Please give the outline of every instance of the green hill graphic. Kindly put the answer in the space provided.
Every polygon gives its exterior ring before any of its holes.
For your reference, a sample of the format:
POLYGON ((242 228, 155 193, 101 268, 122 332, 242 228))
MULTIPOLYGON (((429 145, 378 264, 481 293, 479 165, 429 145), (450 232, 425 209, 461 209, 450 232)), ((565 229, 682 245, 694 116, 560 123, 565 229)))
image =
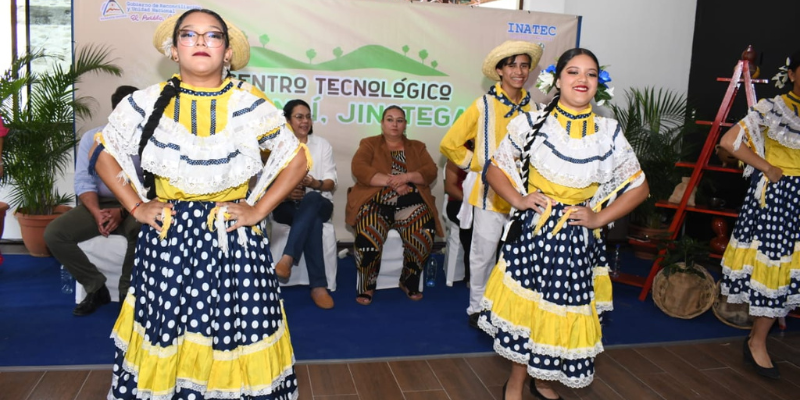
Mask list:
POLYGON ((448 76, 446 74, 407 56, 379 45, 366 45, 340 57, 327 61, 314 64, 294 59, 269 49, 255 47, 251 48, 251 58, 248 66, 260 68, 310 70, 341 71, 360 69, 379 69, 394 70, 420 76, 448 76))

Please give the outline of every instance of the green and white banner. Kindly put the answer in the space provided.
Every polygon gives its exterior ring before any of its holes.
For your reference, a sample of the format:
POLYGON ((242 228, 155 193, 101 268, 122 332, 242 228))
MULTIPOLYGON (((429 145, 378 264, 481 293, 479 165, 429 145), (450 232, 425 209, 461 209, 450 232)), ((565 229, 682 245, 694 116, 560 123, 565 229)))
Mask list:
MULTIPOLYGON (((290 99, 301 98, 311 104, 314 121, 314 134, 325 138, 332 144, 339 177, 333 220, 339 241, 352 241, 352 234, 345 229, 344 212, 347 188, 353 184, 349 163, 362 137, 380 134, 380 115, 387 105, 400 105, 405 109, 409 120, 407 136, 425 142, 433 158, 443 164, 445 159, 438 153, 438 143, 449 127, 470 103, 489 89, 493 82, 482 76, 481 68, 484 58, 492 48, 509 39, 544 43, 545 51, 539 65, 531 73, 527 86, 536 102, 544 102, 548 98, 533 87, 539 71, 555 61, 556 57, 577 44, 580 21, 577 16, 391 0, 243 0, 182 2, 170 0, 156 2, 116 0, 83 0, 74 2, 74 37, 77 45, 102 44, 113 48, 113 55, 124 69, 124 77, 102 77, 87 79, 79 84, 80 95, 94 96, 100 103, 94 119, 81 124, 80 131, 104 124, 110 109, 108 99, 117 85, 128 84, 142 88, 167 79, 177 71, 177 65, 155 50, 151 38, 160 21, 191 8, 210 8, 246 33, 251 46, 251 57, 247 68, 234 73, 235 77, 258 86, 280 108, 290 99)), ((441 208, 443 185, 440 181, 433 187, 441 208)))

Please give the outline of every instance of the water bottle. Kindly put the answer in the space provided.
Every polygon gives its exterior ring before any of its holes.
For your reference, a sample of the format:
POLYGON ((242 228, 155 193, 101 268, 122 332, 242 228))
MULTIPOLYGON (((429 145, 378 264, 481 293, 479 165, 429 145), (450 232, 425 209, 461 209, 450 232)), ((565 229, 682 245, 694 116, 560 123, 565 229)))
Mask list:
POLYGON ((620 244, 617 244, 615 249, 612 268, 610 274, 612 278, 614 278, 618 277, 620 269, 620 244))
POLYGON ((425 266, 425 283, 427 287, 435 287, 436 277, 438 267, 436 259, 432 256, 429 256, 425 266))
POLYGON ((74 289, 75 285, 74 279, 67 269, 62 265, 60 268, 61 292, 64 294, 70 294, 74 293, 74 289))

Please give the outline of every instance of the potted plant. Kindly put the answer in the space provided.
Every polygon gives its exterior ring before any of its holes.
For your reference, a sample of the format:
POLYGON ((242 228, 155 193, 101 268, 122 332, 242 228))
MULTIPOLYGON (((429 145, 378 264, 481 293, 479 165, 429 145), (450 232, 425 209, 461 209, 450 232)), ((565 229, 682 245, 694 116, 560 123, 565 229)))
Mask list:
MULTIPOLYGON (((663 211, 655 206, 657 201, 667 199, 681 180, 682 174, 676 163, 687 158, 691 149, 683 141, 695 122, 686 97, 668 89, 658 89, 647 87, 641 90, 634 88, 626 91, 626 102, 622 105, 611 104, 611 108, 625 135, 635 152, 647 179, 651 195, 630 214, 629 235, 646 242, 664 234, 667 218, 663 211)), ((638 257, 654 259, 657 245, 643 243, 643 247, 633 249, 638 257)))
POLYGON ((660 309, 670 316, 687 319, 696 317, 711 308, 716 297, 716 285, 714 280, 705 268, 698 264, 698 260, 706 259, 710 248, 704 243, 695 240, 687 235, 683 235, 680 239, 669 241, 663 241, 660 246, 666 250, 661 263, 664 267, 656 276, 653 282, 653 300, 660 309))
POLYGON ((23 241, 31 254, 37 256, 49 256, 43 240, 44 227, 59 214, 59 206, 64 206, 72 201, 73 195, 58 192, 56 183, 71 163, 73 151, 77 141, 74 131, 75 118, 85 118, 91 115, 91 98, 76 96, 75 84, 88 73, 109 73, 119 76, 122 70, 109 60, 109 50, 102 47, 87 46, 76 50, 73 63, 66 69, 55 63, 44 73, 33 72, 30 68, 31 63, 55 59, 42 51, 36 51, 14 60, 0 83, 0 112, 9 130, 3 146, 4 174, 2 182, 10 187, 10 206, 14 208, 20 225, 23 241))

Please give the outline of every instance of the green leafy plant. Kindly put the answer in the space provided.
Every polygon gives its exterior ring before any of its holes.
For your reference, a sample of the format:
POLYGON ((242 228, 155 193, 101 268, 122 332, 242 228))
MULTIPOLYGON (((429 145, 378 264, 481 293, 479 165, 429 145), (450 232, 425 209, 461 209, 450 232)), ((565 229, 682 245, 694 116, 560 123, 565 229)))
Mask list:
POLYGON ((56 187, 57 181, 70 164, 74 147, 77 141, 74 132, 74 119, 90 117, 92 98, 78 96, 74 84, 89 73, 121 75, 121 69, 110 61, 108 48, 91 46, 76 49, 74 62, 66 69, 55 63, 44 73, 33 73, 29 67, 33 62, 57 59, 41 51, 35 51, 14 60, 10 68, 6 70, 0 83, 0 112, 10 131, 3 145, 4 175, 2 183, 10 186, 10 204, 24 214, 46 215, 53 214, 56 206, 68 203, 72 200, 72 195, 60 193, 56 187))
POLYGON ((681 238, 674 240, 665 240, 660 242, 659 248, 666 250, 661 260, 661 264, 664 268, 664 274, 667 276, 675 272, 690 273, 705 278, 704 274, 700 270, 693 268, 695 263, 707 259, 710 250, 707 244, 696 240, 687 235, 683 235, 681 238))
POLYGON ((683 140, 696 123, 685 96, 668 89, 643 88, 626 90, 626 101, 623 105, 612 104, 611 108, 625 135, 635 152, 647 179, 650 189, 650 196, 631 213, 631 223, 648 228, 662 228, 662 213, 656 208, 655 203, 668 198, 684 173, 689 173, 688 168, 681 172, 675 163, 685 159, 691 152, 691 146, 687 146, 683 140))

